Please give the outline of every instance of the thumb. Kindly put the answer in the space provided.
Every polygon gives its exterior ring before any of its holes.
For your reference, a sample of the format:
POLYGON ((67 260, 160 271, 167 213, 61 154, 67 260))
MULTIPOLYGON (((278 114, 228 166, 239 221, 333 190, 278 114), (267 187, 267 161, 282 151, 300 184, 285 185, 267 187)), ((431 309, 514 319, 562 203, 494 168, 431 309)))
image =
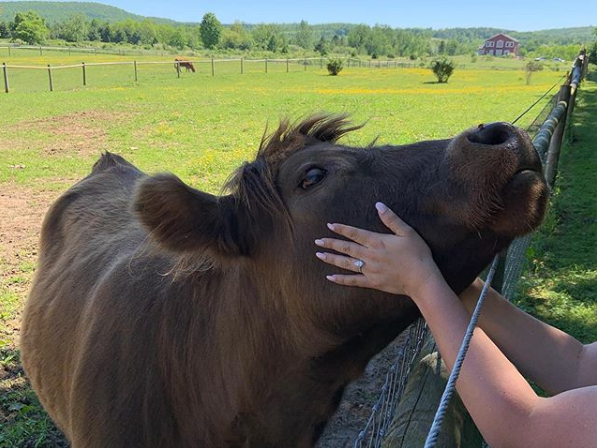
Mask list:
POLYGON ((413 229, 407 224, 397 215, 383 203, 377 202, 375 205, 381 220, 388 228, 398 236, 402 236, 409 231, 413 229))

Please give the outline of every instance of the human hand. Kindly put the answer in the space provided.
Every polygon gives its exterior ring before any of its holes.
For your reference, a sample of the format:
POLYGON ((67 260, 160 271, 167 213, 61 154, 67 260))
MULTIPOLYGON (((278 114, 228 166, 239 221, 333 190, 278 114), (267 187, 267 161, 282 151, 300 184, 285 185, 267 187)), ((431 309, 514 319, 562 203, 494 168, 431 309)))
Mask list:
POLYGON ((327 276, 328 280, 338 284, 376 289, 390 293, 408 295, 414 300, 420 295, 421 288, 430 280, 441 274, 432 257, 430 249, 418 233, 382 203, 377 203, 376 207, 381 220, 394 234, 382 234, 340 224, 328 224, 328 229, 353 241, 348 241, 331 238, 316 239, 314 244, 327 249, 332 249, 344 255, 340 255, 324 252, 317 252, 315 256, 327 263, 357 273, 346 275, 336 274, 327 276), (363 265, 359 268, 359 260, 363 265))

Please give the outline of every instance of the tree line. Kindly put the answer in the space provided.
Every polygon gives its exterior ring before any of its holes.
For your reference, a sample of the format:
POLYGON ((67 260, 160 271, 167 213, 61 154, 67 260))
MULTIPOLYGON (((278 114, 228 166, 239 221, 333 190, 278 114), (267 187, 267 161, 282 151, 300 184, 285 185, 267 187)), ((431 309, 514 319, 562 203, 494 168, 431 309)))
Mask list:
POLYGON ((279 53, 287 53, 291 51, 313 51, 323 55, 331 53, 344 53, 356 56, 365 54, 374 58, 397 57, 416 57, 437 54, 455 55, 473 51, 476 46, 470 43, 461 44, 456 39, 434 40, 429 33, 421 30, 403 30, 380 25, 372 26, 360 25, 336 29, 333 34, 321 32, 303 20, 290 31, 287 25, 268 24, 248 25, 238 22, 224 27, 213 13, 206 13, 200 24, 169 24, 157 23, 150 19, 138 21, 130 19, 116 22, 109 22, 96 19, 88 20, 81 14, 74 14, 63 20, 48 24, 35 10, 16 14, 13 20, 0 22, 0 37, 31 44, 42 44, 50 40, 63 40, 70 43, 96 42, 120 44, 125 43, 149 48, 161 44, 181 50, 186 48, 194 50, 207 49, 251 51, 264 50, 279 53))
MULTIPOLYGON (((438 30, 426 29, 397 29, 383 25, 336 25, 323 30, 321 25, 312 26, 304 20, 294 25, 263 24, 249 25, 238 22, 228 26, 223 26, 213 13, 206 13, 199 24, 158 23, 151 19, 137 20, 130 19, 113 22, 96 19, 88 20, 83 14, 73 14, 61 21, 48 23, 35 11, 16 13, 13 21, 0 21, 0 37, 31 44, 42 44, 49 40, 60 40, 75 44, 91 43, 126 44, 151 48, 160 45, 177 49, 232 51, 269 51, 275 53, 317 52, 322 55, 333 54, 367 55, 373 58, 409 57, 415 59, 424 56, 474 54, 484 38, 496 33, 496 29, 484 28, 438 30)), ((578 44, 554 45, 525 34, 522 53, 540 54, 546 57, 572 57, 578 50, 578 44)))

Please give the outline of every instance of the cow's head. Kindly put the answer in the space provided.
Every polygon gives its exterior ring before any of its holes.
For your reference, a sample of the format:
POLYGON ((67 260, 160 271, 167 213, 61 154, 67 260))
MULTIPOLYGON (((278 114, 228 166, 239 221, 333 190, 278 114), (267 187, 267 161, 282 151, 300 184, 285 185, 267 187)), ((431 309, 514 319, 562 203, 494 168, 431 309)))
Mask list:
POLYGON ((271 288, 321 315, 327 314, 319 305, 337 303, 339 309, 362 308, 363 295, 384 294, 330 284, 324 277, 334 269, 314 258, 316 237, 332 236, 326 227, 326 222, 337 222, 378 231, 388 231, 380 222, 374 207, 376 201, 383 201, 419 232, 431 247, 434 257, 448 282, 457 292, 463 290, 500 250, 506 247, 514 237, 527 233, 539 225, 546 207, 548 190, 542 174, 540 161, 526 133, 508 123, 495 123, 470 129, 452 139, 423 142, 400 146, 346 147, 335 142, 347 132, 353 130, 342 117, 313 116, 294 126, 285 122, 268 138, 263 141, 255 160, 240 167, 228 183, 228 195, 216 196, 193 189, 172 175, 158 175, 144 180, 138 188, 135 205, 139 218, 163 247, 181 254, 208 253, 216 265, 235 264, 269 280, 271 288))

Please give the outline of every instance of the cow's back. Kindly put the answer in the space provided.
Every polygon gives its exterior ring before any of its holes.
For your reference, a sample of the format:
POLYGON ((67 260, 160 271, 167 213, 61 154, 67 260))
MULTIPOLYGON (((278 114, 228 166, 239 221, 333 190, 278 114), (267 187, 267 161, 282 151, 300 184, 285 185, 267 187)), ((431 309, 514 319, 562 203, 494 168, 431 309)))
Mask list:
MULTIPOLYGON (((136 182, 146 176, 119 156, 105 154, 95 166, 92 173, 60 197, 49 211, 43 224, 39 265, 25 311, 21 343, 24 367, 42 403, 56 423, 69 437, 74 446, 96 447, 89 440, 102 441, 101 446, 134 446, 142 435, 143 428, 127 425, 127 435, 119 434, 96 434, 127 418, 126 409, 154 407, 146 411, 167 418, 159 408, 161 399, 158 395, 152 403, 137 403, 143 396, 135 391, 136 384, 123 384, 117 377, 130 376, 135 372, 121 372, 131 368, 131 360, 139 356, 142 341, 156 329, 146 327, 157 324, 149 319, 139 322, 130 320, 130 316, 144 316, 143 307, 156 307, 156 297, 140 297, 139 290, 155 289, 162 280, 159 276, 140 275, 138 259, 150 259, 144 263, 148 269, 167 269, 167 261, 145 256, 142 252, 147 235, 132 214, 131 203, 136 182), (123 317, 130 322, 130 331, 111 331, 122 325, 123 317)), ((156 361, 144 358, 142 353, 139 363, 155 367, 155 374, 134 380, 147 383, 138 386, 161 390, 157 385, 146 384, 160 381, 156 361)), ((160 440, 148 440, 148 446, 161 446, 160 440)))

